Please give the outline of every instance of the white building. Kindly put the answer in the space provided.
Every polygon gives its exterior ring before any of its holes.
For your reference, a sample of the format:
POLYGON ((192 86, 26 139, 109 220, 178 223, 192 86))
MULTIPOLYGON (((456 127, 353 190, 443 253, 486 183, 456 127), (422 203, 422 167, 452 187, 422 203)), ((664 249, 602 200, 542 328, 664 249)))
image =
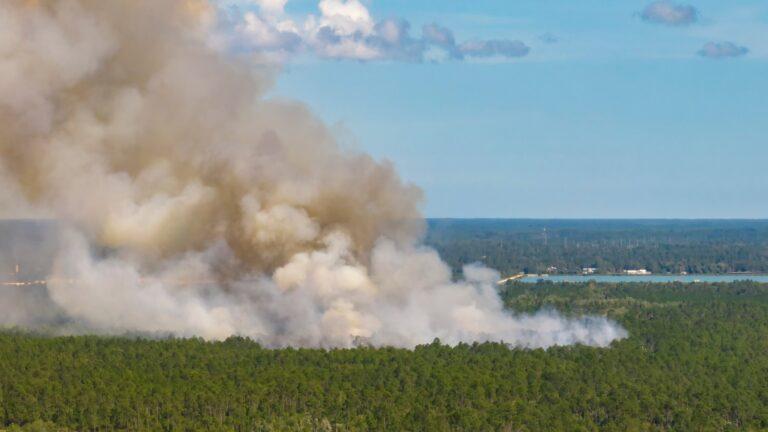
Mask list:
POLYGON ((627 270, 624 270, 624 273, 628 275, 648 275, 652 274, 651 272, 646 269, 631 269, 627 270))

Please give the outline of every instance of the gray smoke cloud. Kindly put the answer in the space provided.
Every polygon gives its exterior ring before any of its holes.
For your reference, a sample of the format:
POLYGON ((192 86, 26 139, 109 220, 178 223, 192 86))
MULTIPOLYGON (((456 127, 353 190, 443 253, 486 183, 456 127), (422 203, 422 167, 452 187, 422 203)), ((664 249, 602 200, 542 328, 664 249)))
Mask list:
MULTIPOLYGON (((245 334, 269 346, 348 347, 361 343, 410 347, 439 338, 445 342, 504 341, 514 346, 539 347, 579 343, 602 346, 627 335, 621 327, 600 316, 568 320, 552 312, 518 316, 506 311, 493 285, 499 274, 487 268, 467 266, 464 280, 455 281, 436 252, 419 244, 423 225, 418 208, 422 192, 399 179, 391 164, 338 147, 333 135, 302 103, 265 97, 276 71, 218 50, 210 35, 217 10, 203 0, 110 0, 8 0, 0 3, 0 187, 13 193, 1 196, 9 206, 55 217, 62 232, 46 294, 62 315, 98 333, 162 332, 216 339, 245 334)), ((18 314, 30 306, 18 301, 15 323, 29 324, 33 312, 18 314)))

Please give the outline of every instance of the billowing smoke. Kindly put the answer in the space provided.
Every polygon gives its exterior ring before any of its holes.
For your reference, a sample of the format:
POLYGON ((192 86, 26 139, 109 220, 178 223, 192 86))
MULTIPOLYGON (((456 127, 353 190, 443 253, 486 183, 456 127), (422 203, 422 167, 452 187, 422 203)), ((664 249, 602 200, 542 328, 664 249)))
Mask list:
POLYGON ((6 212, 15 208, 57 219, 63 233, 47 291, 51 301, 70 319, 99 332, 162 332, 219 339, 239 333, 271 346, 348 347, 360 343, 409 347, 438 338, 447 343, 494 340, 531 348, 577 343, 604 346, 627 333, 604 318, 565 319, 551 312, 519 317, 505 311, 493 284, 499 275, 487 268, 466 267, 464 281, 452 282, 450 270, 433 251, 418 244, 423 229, 419 212, 420 190, 401 181, 390 164, 377 162, 366 155, 340 148, 327 128, 300 103, 265 97, 275 70, 215 47, 216 10, 203 1, 155 0, 7 0, 0 3, 0 185, 6 212))

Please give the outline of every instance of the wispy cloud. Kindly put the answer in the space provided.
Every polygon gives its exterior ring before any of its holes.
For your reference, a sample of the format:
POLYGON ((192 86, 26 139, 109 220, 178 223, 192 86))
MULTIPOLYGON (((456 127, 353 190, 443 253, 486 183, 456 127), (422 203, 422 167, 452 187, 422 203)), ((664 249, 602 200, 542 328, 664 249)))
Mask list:
POLYGON ((698 52, 699 55, 707 58, 718 59, 731 58, 744 56, 749 52, 748 48, 726 41, 719 42, 707 42, 698 52))
POLYGON ((319 0, 317 7, 318 14, 310 14, 302 18, 290 17, 285 11, 286 0, 251 0, 238 3, 222 10, 226 23, 221 26, 229 44, 242 51, 250 50, 281 59, 303 53, 309 53, 322 58, 347 59, 366 61, 382 60, 419 62, 424 61, 429 52, 436 49, 444 52, 447 58, 458 60, 493 57, 508 58, 523 57, 531 51, 523 41, 509 39, 475 40, 457 42, 451 29, 434 23, 423 26, 419 36, 411 35, 411 24, 406 19, 396 18, 376 20, 360 0, 319 0))
POLYGON ((691 24, 697 21, 699 16, 698 10, 692 5, 679 4, 666 0, 660 0, 648 4, 639 14, 644 21, 649 22, 673 26, 682 26, 691 24))
POLYGON ((539 36, 539 40, 545 43, 549 44, 553 44, 559 42, 559 38, 555 35, 551 33, 547 32, 539 36))
POLYGON ((492 57, 496 56, 505 57, 521 57, 525 56, 530 52, 530 48, 522 42, 517 40, 479 40, 461 43, 459 50, 463 55, 473 57, 492 57))

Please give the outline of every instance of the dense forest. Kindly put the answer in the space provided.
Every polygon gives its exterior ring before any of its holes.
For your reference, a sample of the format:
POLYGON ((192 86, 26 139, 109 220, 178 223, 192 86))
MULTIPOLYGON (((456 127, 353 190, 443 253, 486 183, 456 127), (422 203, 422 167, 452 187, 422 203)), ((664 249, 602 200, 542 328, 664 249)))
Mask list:
POLYGON ((646 269, 654 273, 681 273, 698 274, 743 272, 768 273, 768 220, 577 220, 433 219, 428 221, 427 243, 436 248, 457 274, 462 266, 469 263, 481 262, 507 275, 521 272, 530 273, 571 274, 580 273, 585 268, 595 268, 597 273, 610 274, 629 269, 646 269))
POLYGON ((0 428, 17 431, 110 430, 176 431, 187 430, 242 431, 296 430, 317 431, 409 430, 510 431, 757 430, 768 429, 768 285, 746 282, 727 284, 547 284, 510 283, 500 289, 506 304, 518 313, 552 307, 566 314, 605 313, 625 326, 631 335, 607 348, 577 346, 535 350, 513 349, 494 343, 446 346, 437 341, 411 350, 364 347, 350 350, 264 349, 251 340, 234 337, 218 343, 194 339, 150 339, 88 336, 53 337, 10 330, 0 333, 0 428))

